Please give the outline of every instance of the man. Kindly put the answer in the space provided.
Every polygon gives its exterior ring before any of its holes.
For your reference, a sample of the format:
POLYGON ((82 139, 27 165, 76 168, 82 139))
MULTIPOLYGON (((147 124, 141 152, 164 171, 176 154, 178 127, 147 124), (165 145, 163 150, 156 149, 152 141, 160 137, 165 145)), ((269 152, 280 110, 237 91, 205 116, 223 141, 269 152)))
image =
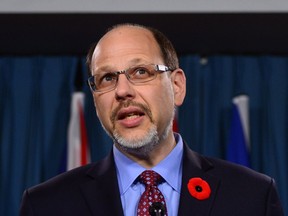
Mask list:
POLYGON ((240 216, 257 215, 283 215, 273 179, 248 169, 219 160, 205 157, 198 154, 189 149, 179 134, 172 133, 172 124, 175 106, 180 106, 183 102, 186 91, 185 73, 179 68, 177 56, 171 43, 163 34, 154 29, 132 24, 122 24, 114 27, 104 35, 88 55, 88 65, 90 69, 91 76, 88 81, 93 95, 97 115, 106 131, 111 137, 114 143, 113 150, 105 159, 97 163, 75 169, 25 191, 21 208, 21 215, 100 215, 156 215, 182 216, 187 215, 240 216), (153 177, 158 182, 151 186, 153 177))

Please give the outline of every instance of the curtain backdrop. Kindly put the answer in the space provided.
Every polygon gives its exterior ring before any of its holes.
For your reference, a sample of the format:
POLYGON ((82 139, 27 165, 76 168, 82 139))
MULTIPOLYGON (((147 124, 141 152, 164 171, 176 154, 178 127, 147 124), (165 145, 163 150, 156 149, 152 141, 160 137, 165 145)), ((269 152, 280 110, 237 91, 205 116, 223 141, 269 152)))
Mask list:
MULTIPOLYGON (((92 96, 84 82, 87 77, 86 67, 84 65, 84 58, 80 58, 81 68, 78 67, 79 58, 70 56, 58 57, 0 57, 0 183, 0 215, 11 216, 18 215, 20 201, 24 189, 44 181, 58 174, 63 160, 63 152, 67 143, 67 130, 70 113, 71 92, 80 89, 86 93, 85 112, 89 143, 91 144, 92 160, 96 161, 103 157, 111 148, 111 142, 109 138, 103 131, 95 113, 92 96)), ((283 204, 288 216, 288 190, 287 186, 288 178, 288 138, 288 117, 287 113, 288 107, 288 57, 274 56, 214 56, 202 57, 194 55, 180 56, 180 64, 186 73, 187 79, 187 96, 183 105, 178 111, 179 129, 185 140, 194 150, 209 156, 225 158, 225 151, 228 140, 232 107, 231 99, 239 94, 245 94, 249 96, 251 155, 252 168, 269 175, 276 179, 283 204)))

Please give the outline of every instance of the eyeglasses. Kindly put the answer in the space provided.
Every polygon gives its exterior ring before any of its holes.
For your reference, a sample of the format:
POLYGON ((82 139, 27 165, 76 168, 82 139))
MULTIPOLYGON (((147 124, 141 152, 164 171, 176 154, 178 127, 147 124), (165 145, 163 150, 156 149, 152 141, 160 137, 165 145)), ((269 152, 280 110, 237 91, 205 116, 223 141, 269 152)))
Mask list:
POLYGON ((106 92, 115 89, 119 78, 120 73, 121 74, 125 74, 126 78, 133 84, 136 85, 140 85, 155 79, 156 78, 158 73, 172 71, 169 67, 162 65, 156 65, 152 64, 150 65, 142 65, 129 68, 125 70, 113 72, 104 72, 96 74, 88 78, 88 84, 93 92, 106 92))

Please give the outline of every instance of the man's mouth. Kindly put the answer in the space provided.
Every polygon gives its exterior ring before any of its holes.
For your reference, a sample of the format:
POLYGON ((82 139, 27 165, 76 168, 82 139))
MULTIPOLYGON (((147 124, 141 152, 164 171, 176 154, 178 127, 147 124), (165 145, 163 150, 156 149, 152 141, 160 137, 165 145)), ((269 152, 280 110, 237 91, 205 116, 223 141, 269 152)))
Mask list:
POLYGON ((146 115, 144 113, 144 112, 137 110, 139 111, 131 111, 133 112, 126 110, 128 111, 121 111, 118 113, 117 120, 132 119, 138 118, 138 117, 146 115))
POLYGON ((121 121, 123 124, 125 119, 127 124, 129 124, 133 122, 135 123, 138 121, 140 122, 145 116, 149 118, 152 123, 154 122, 152 118, 152 114, 150 108, 142 104, 133 102, 134 101, 130 101, 120 104, 115 110, 114 109, 110 118, 114 125, 116 121, 121 121))

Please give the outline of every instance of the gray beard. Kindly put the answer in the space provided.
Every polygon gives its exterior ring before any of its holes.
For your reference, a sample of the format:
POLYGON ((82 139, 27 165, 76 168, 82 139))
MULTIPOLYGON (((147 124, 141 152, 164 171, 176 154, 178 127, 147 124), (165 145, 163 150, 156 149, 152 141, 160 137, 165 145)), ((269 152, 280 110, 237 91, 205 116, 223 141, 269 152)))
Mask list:
POLYGON ((114 143, 119 149, 123 151, 140 157, 144 157, 148 156, 151 151, 163 140, 167 138, 169 133, 172 129, 173 125, 173 121, 175 112, 171 118, 169 123, 165 129, 163 135, 159 136, 157 129, 157 127, 154 123, 151 112, 149 108, 140 104, 130 101, 120 104, 112 113, 111 118, 111 122, 115 122, 116 116, 118 111, 122 106, 127 107, 131 104, 139 107, 144 110, 147 115, 150 119, 152 126, 147 130, 146 135, 139 137, 126 138, 122 136, 115 128, 113 125, 113 129, 111 133, 105 128, 101 121, 100 121, 103 128, 109 136, 113 139, 114 143))
POLYGON ((113 138, 115 145, 123 151, 128 153, 142 157, 144 157, 148 156, 151 151, 159 144, 161 140, 166 139, 170 130, 172 129, 173 119, 172 119, 170 123, 166 128, 162 136, 160 137, 157 131, 157 127, 153 124, 149 129, 147 132, 147 134, 141 137, 134 137, 127 139, 123 137, 115 130, 113 132, 112 138, 113 138))

